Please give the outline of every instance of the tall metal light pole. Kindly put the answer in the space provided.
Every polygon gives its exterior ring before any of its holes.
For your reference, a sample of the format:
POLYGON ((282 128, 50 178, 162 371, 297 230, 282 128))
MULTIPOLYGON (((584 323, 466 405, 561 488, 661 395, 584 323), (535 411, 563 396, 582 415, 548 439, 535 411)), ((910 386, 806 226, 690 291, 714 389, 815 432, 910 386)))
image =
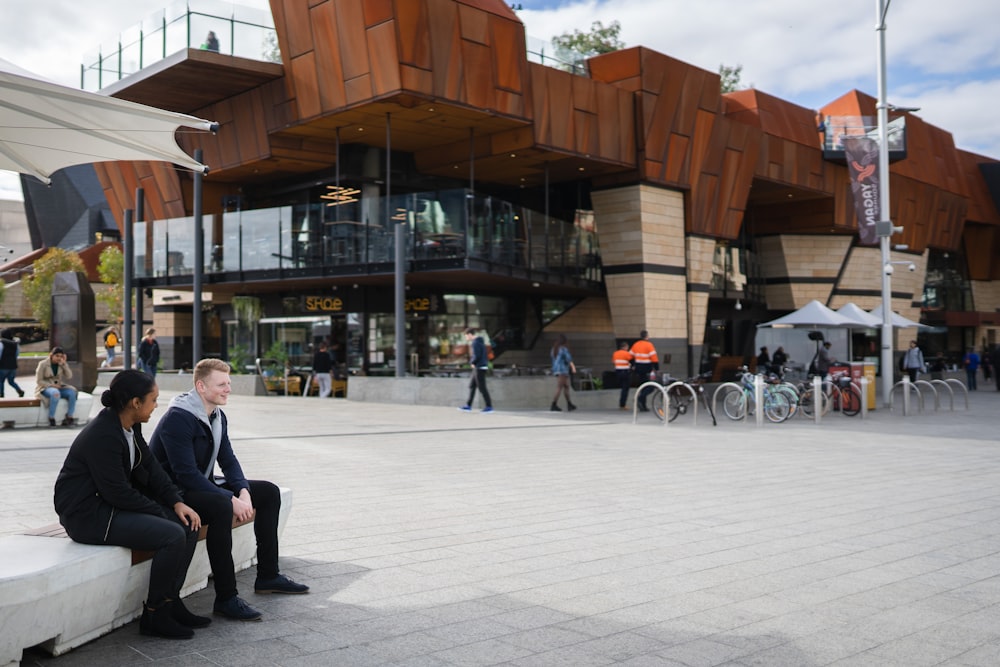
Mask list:
POLYGON ((892 310, 891 297, 891 274, 886 268, 890 266, 890 237, 894 231, 890 218, 889 183, 888 113, 886 75, 885 18, 890 0, 877 0, 877 51, 878 77, 877 82, 878 92, 877 111, 879 142, 879 221, 876 227, 881 253, 882 297, 881 368, 883 406, 888 408, 894 383, 892 310))

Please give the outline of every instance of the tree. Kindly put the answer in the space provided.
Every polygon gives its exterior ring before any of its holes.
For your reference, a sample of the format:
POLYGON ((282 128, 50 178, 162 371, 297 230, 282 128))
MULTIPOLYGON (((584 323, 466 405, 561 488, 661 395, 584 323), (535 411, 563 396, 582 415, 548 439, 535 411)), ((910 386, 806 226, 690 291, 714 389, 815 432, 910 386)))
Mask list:
POLYGON ((23 290, 25 297, 31 306, 36 318, 44 329, 49 329, 51 325, 51 295, 55 274, 61 272, 85 272, 85 267, 81 258, 77 253, 59 248, 51 248, 47 253, 32 264, 33 274, 25 278, 23 290))
POLYGON ((122 251, 118 246, 113 245, 105 248, 101 253, 97 270, 102 283, 110 285, 108 289, 96 295, 96 299, 105 304, 109 310, 109 320, 114 323, 121 324, 123 318, 124 298, 124 288, 123 284, 124 272, 124 259, 122 251))
POLYGON ((559 58, 575 68, 580 60, 590 57, 619 50, 626 46, 619 38, 621 27, 619 21, 612 21, 606 28, 600 20, 592 23, 590 32, 586 33, 577 30, 553 37, 552 42, 559 58))
POLYGON ((726 93, 733 92, 742 88, 741 81, 742 65, 738 65, 733 67, 720 64, 719 71, 721 92, 726 93))

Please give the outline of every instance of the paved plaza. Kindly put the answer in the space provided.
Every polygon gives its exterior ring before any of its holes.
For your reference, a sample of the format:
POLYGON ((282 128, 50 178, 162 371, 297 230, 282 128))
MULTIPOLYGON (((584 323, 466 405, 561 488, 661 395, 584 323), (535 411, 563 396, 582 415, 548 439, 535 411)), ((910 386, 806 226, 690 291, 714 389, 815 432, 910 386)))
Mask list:
MULTIPOLYGON (((313 587, 306 596, 260 596, 252 593, 253 569, 240 574, 241 595, 265 614, 262 623, 240 623, 217 618, 190 642, 140 637, 135 622, 56 659, 34 650, 25 653, 25 665, 179 665, 634 666, 990 666, 1000 664, 1000 394, 989 384, 954 407, 905 417, 879 409, 864 420, 834 415, 819 426, 805 420, 764 426, 684 417, 664 428, 653 417, 615 411, 504 411, 464 414, 451 407, 397 406, 336 399, 232 396, 228 410, 235 447, 249 477, 269 479, 294 490, 294 506, 281 544, 283 572, 313 587)), ((1 535, 53 522, 52 483, 75 431, 59 428, 0 432, 1 535)), ((193 612, 210 613, 214 597, 210 587, 187 598, 193 612)), ((164 392, 154 422, 174 394, 164 392)))

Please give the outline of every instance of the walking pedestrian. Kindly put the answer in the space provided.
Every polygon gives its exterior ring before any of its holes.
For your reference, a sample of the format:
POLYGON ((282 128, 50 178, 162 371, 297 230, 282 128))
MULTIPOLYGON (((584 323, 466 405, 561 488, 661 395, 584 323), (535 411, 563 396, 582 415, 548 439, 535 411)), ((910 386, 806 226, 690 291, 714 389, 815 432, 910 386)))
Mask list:
POLYGON ((157 370, 160 354, 159 346, 155 336, 156 332, 154 328, 149 328, 140 342, 137 349, 137 361, 136 365, 138 369, 143 371, 155 378, 157 370))
POLYGON ((614 352, 612 357, 616 376, 619 383, 620 392, 619 399, 619 406, 620 410, 627 410, 627 397, 631 382, 631 378, 632 366, 634 357, 629 350, 629 345, 627 341, 622 341, 619 346, 618 350, 614 352))
POLYGON ((470 327, 465 330, 464 334, 469 346, 471 373, 467 403, 459 409, 466 412, 471 412, 476 390, 480 392, 485 403, 482 413, 492 413, 494 410, 492 406, 491 398, 486 386, 486 373, 489 368, 489 360, 485 343, 482 337, 476 335, 476 329, 470 327))
POLYGON ((550 411, 562 411, 557 402, 561 394, 565 394, 568 412, 576 410, 576 406, 570 400, 570 384, 571 374, 577 372, 567 345, 567 337, 563 334, 559 334, 556 342, 550 351, 550 357, 552 364, 552 372, 557 380, 557 388, 550 407, 550 411))
POLYGON ((915 382, 919 373, 925 371, 925 361, 922 351, 917 345, 916 340, 911 340, 907 351, 905 352, 903 362, 903 370, 908 373, 910 382, 915 382))
MULTIPOLYGON (((654 346, 649 340, 648 330, 642 330, 638 341, 633 344, 630 350, 634 359, 634 369, 639 378, 641 384, 653 378, 653 372, 659 369, 659 360, 654 346)), ((637 396, 636 400, 640 411, 647 412, 648 408, 646 401, 648 394, 653 391, 653 387, 646 387, 637 396)))
POLYGON ((16 391, 19 397, 24 397, 24 391, 16 382, 16 377, 18 365, 19 347, 19 340, 11 335, 10 330, 4 330, 0 336, 0 398, 4 397, 5 384, 8 384, 16 391))
POLYGON ((971 346, 964 358, 963 362, 967 375, 967 385, 969 390, 977 390, 977 375, 979 366, 981 361, 979 356, 971 346))

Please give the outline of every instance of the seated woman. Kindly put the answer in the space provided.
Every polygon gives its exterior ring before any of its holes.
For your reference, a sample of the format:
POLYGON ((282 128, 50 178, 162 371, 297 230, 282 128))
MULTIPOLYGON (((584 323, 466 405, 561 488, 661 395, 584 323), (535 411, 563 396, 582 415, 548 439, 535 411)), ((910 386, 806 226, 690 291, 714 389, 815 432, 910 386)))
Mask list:
POLYGON ((157 405, 158 389, 152 376, 137 370, 124 370, 116 375, 100 399, 105 408, 75 437, 55 484, 55 509, 68 535, 75 541, 87 544, 114 545, 153 552, 148 593, 139 627, 142 634, 175 639, 187 639, 193 636, 192 628, 208 626, 212 619, 194 615, 185 608, 178 595, 196 547, 201 520, 197 513, 182 501, 181 495, 150 451, 139 426, 147 422, 157 405))
POLYGON ((67 413, 61 425, 68 426, 75 424, 75 408, 77 397, 77 389, 65 382, 72 378, 72 372, 67 364, 67 357, 63 349, 57 346, 52 348, 48 358, 41 361, 38 365, 36 371, 36 395, 48 404, 48 418, 50 427, 56 427, 55 416, 60 398, 66 398, 68 405, 67 413))

